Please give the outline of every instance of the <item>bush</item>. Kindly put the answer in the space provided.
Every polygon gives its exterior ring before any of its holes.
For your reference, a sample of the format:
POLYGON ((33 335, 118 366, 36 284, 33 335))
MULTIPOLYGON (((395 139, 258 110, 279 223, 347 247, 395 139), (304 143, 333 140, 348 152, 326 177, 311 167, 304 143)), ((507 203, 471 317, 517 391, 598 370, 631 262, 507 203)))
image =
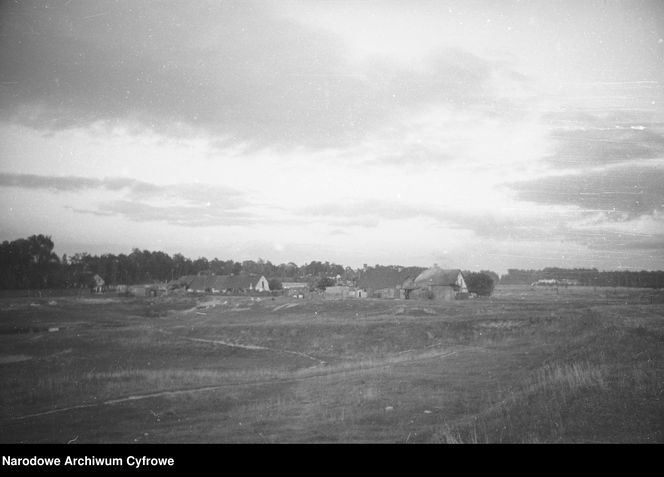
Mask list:
POLYGON ((273 278, 268 281, 269 290, 273 291, 282 290, 283 288, 282 283, 279 279, 273 278))
POLYGON ((335 286, 335 281, 327 277, 323 277, 318 280, 316 284, 316 288, 324 292, 327 287, 335 286))
POLYGON ((495 283, 493 278, 486 273, 482 272, 478 273, 471 272, 464 275, 464 278, 470 293, 475 293, 480 296, 490 296, 495 288, 495 283))

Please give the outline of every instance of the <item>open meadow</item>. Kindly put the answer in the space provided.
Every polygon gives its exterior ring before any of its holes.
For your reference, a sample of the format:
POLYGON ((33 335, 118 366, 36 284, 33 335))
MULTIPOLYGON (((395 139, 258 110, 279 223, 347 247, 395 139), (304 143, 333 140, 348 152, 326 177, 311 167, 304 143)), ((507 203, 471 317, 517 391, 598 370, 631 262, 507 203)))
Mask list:
POLYGON ((664 442, 664 292, 645 289, 575 287, 555 289, 500 285, 492 298, 448 302, 360 299, 338 300, 175 295, 156 298, 127 298, 110 295, 30 297, 6 297, 0 300, 0 442, 11 443, 322 442, 438 443, 529 442, 664 442))

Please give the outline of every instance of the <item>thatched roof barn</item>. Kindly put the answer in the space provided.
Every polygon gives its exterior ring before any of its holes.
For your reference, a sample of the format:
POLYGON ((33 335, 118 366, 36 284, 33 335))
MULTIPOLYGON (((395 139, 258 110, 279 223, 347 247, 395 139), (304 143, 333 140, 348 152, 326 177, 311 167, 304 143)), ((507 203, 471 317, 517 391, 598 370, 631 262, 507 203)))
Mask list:
POLYGON ((459 269, 442 269, 435 265, 434 267, 427 269, 416 277, 413 284, 419 289, 424 289, 428 291, 431 298, 441 300, 451 300, 469 293, 464 279, 463 274, 459 269))
POLYGON ((399 298, 402 293, 401 291, 405 285, 412 282, 413 277, 417 276, 422 270, 422 268, 416 267, 397 268, 391 267, 375 267, 362 272, 357 282, 357 287, 362 290, 365 290, 370 297, 393 298, 399 298))

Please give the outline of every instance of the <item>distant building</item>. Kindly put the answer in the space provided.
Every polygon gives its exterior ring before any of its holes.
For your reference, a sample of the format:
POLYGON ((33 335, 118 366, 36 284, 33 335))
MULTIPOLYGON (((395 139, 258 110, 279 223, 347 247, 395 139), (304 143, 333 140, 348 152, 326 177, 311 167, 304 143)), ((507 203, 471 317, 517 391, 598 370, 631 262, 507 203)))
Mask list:
POLYGON ((138 297, 155 297, 163 295, 167 293, 167 289, 165 285, 153 284, 144 284, 140 285, 133 285, 126 287, 125 291, 123 292, 118 291, 118 293, 126 293, 133 296, 138 297))
POLYGON ((301 297, 303 298, 308 295, 309 291, 309 284, 304 282, 283 282, 282 287, 285 295, 293 297, 301 297))
POLYGON ((172 289, 182 288, 187 289, 189 286, 197 276, 195 275, 185 275, 169 282, 167 288, 172 289))
POLYGON ((467 296, 468 289, 461 271, 457 269, 441 269, 437 265, 424 271, 414 279, 415 288, 412 293, 418 297, 422 297, 424 290, 424 295, 428 298, 439 300, 448 301, 467 296))
POLYGON ((351 291, 350 287, 346 286, 330 286, 325 288, 324 295, 327 298, 333 298, 342 299, 351 297, 351 291))
POLYGON ((549 286, 553 287, 560 286, 566 287, 571 286, 580 286, 580 280, 570 279, 566 279, 540 279, 530 285, 534 287, 537 286, 549 286))
POLYGON ((378 267, 374 269, 370 269, 363 271, 357 281, 357 289, 363 293, 364 297, 387 298, 408 298, 401 295, 405 285, 411 283, 413 278, 422 271, 422 268, 413 267, 405 268, 378 267))
POLYGON ((559 285, 559 280, 555 279, 540 279, 530 285, 533 286, 555 286, 559 285))
POLYGON ((184 284, 188 292, 197 293, 211 293, 215 294, 222 293, 232 293, 265 292, 270 292, 268 281, 263 275, 238 274, 240 275, 201 275, 195 276, 189 281, 184 284))
POLYGON ((261 276, 254 286, 254 290, 262 292, 269 292, 270 290, 268 280, 263 276, 261 276))
POLYGON ((368 297, 368 293, 365 290, 361 289, 356 289, 351 291, 354 297, 359 298, 366 298, 368 297))
POLYGON ((129 286, 127 290, 127 293, 133 296, 139 297, 143 297, 147 296, 147 287, 146 287, 142 285, 132 285, 134 286, 129 286))

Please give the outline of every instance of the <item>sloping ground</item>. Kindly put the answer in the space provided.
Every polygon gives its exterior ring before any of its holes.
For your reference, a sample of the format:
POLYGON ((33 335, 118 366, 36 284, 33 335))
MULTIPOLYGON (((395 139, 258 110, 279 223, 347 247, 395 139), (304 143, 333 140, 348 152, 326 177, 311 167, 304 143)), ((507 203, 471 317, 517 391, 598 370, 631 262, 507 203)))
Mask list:
POLYGON ((0 327, 57 327, 67 323, 58 333, 36 332, 0 335, 0 345, 8 359, 0 363, 4 385, 0 392, 2 442, 171 442, 653 442, 662 441, 664 364, 662 329, 664 306, 641 302, 641 294, 612 300, 600 294, 539 295, 527 289, 522 297, 511 292, 491 299, 438 304, 395 300, 253 300, 249 298, 141 300, 131 299, 93 305, 64 300, 56 306, 26 307, 0 311, 0 327))

